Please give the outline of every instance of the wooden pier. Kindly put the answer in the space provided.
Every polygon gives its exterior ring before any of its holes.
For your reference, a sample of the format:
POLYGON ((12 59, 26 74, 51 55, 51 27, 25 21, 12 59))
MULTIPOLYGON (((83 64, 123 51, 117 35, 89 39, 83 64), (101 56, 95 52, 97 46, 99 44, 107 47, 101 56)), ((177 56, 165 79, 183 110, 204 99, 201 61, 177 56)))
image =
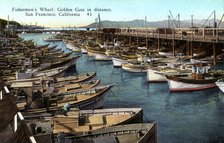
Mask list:
POLYGON ((135 43, 138 46, 142 46, 138 44, 141 43, 146 43, 143 45, 148 48, 153 47, 158 49, 159 50, 164 44, 165 42, 166 47, 171 48, 173 51, 173 55, 175 54, 175 50, 176 48, 180 48, 184 49, 186 55, 193 55, 195 49, 203 51, 203 50, 207 50, 208 52, 213 54, 213 64, 216 65, 216 58, 217 54, 219 54, 224 46, 224 28, 171 28, 173 29, 165 28, 104 28, 99 32, 102 37, 104 38, 104 40, 110 41, 115 38, 120 39, 124 38, 130 41, 134 39, 135 43))
POLYGON ((224 28, 177 28, 173 29, 159 28, 123 28, 114 34, 122 35, 133 36, 153 38, 166 39, 173 40, 171 39, 178 40, 192 41, 203 42, 209 42, 224 43, 224 28))

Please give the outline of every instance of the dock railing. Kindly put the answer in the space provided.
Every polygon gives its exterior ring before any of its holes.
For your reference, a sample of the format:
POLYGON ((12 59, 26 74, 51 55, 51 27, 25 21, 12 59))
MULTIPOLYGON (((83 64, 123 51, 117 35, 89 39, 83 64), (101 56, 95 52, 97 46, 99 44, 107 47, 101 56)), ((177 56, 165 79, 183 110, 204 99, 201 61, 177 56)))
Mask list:
POLYGON ((190 41, 207 42, 220 43, 224 43, 224 28, 175 28, 171 29, 169 28, 121 28, 120 30, 115 33, 115 34, 119 35, 132 36, 144 37, 153 38, 168 39, 183 40, 190 41))

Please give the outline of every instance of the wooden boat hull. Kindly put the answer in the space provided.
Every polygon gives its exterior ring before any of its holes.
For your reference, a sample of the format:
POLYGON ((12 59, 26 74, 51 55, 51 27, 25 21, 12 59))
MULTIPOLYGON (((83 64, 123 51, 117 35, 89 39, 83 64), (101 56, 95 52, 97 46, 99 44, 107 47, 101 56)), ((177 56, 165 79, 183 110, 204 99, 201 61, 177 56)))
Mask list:
POLYGON ((67 48, 72 50, 74 52, 81 52, 81 49, 77 47, 72 45, 73 44, 66 44, 66 46, 67 48))
POLYGON ((215 80, 216 79, 212 80, 189 80, 178 78, 177 78, 174 76, 170 76, 166 75, 167 81, 169 86, 169 90, 172 91, 191 91, 202 90, 211 88, 216 87, 215 80), (195 82, 192 82, 193 81, 195 82))
POLYGON ((128 60, 126 60, 118 58, 112 57, 113 66, 116 67, 121 67, 122 64, 127 63, 128 63, 128 60))
POLYGON ((96 114, 109 115, 113 115, 132 114, 132 117, 131 117, 124 121, 117 124, 113 124, 116 125, 128 124, 135 123, 142 123, 143 121, 143 109, 141 108, 106 108, 108 109, 104 109, 88 110, 80 110, 80 117, 82 114, 87 115, 85 114, 92 115, 96 114))
POLYGON ((69 111, 66 116, 61 114, 57 115, 57 113, 54 117, 54 120, 55 119, 53 132, 56 133, 64 132, 65 133, 76 133, 87 132, 89 131, 107 127, 119 125, 135 123, 142 123, 143 119, 143 112, 142 108, 108 108, 110 109, 105 109, 85 110, 81 110, 77 111, 77 109, 69 111), (79 118, 79 124, 73 122, 69 122, 71 121, 64 118, 73 118, 74 120, 79 118), (65 127, 64 126, 65 125, 69 126, 71 127, 75 127, 69 129, 65 127), (74 119, 74 115, 79 115, 77 116, 74 119))
POLYGON ((147 72, 146 67, 143 65, 136 65, 129 63, 126 63, 122 64, 122 69, 129 72, 143 73, 147 72))
POLYGON ((125 125, 121 125, 109 127, 92 131, 90 131, 84 135, 74 135, 70 134, 66 135, 65 136, 66 139, 71 141, 72 142, 110 142, 129 143, 133 142, 140 143, 157 143, 157 123, 155 122, 153 123, 131 124, 125 125))
POLYGON ((166 78, 163 73, 152 69, 148 69, 147 72, 147 81, 150 82, 166 82, 167 81, 166 78))
POLYGON ((147 81, 150 82, 166 82, 167 80, 164 74, 176 75, 181 76, 189 76, 187 75, 191 72, 188 70, 182 70, 177 68, 163 67, 165 68, 153 67, 152 68, 148 67, 147 74, 147 81))
POLYGON ((105 53, 105 49, 99 49, 97 46, 96 48, 90 47, 87 46, 86 50, 89 56, 93 56, 94 57, 98 54, 100 54, 105 55, 103 54, 107 55, 105 53))
POLYGON ((164 56, 173 56, 173 53, 171 52, 160 52, 162 51, 158 52, 159 55, 164 56))
MULTIPOLYGON (((111 89, 113 85, 109 85, 105 86, 101 86, 100 88, 103 88, 103 90, 102 90, 94 95, 95 96, 88 95, 86 96, 90 96, 88 98, 83 100, 77 101, 71 101, 73 100, 68 101, 64 100, 66 101, 59 101, 58 103, 58 107, 63 107, 66 103, 70 104, 72 108, 78 108, 83 110, 94 109, 98 109, 103 108, 104 104, 105 97, 107 92, 111 89)), ((96 89, 99 88, 99 87, 94 88, 96 89)), ((64 96, 66 96, 65 94, 64 96)))
POLYGON ((95 57, 96 54, 93 52, 87 51, 88 56, 91 57, 95 57))
POLYGON ((81 49, 81 53, 83 54, 87 54, 88 53, 86 49, 82 48, 81 49))
POLYGON ((38 81, 47 77, 55 77, 59 75, 63 75, 65 71, 70 67, 66 66, 64 67, 62 67, 49 70, 46 70, 42 72, 35 73, 35 77, 31 78, 20 77, 19 79, 17 76, 16 80, 9 81, 9 83, 20 82, 25 82, 34 81, 38 81))
POLYGON ((88 54, 90 57, 94 57, 94 60, 101 61, 108 61, 109 60, 110 62, 111 58, 112 57, 107 56, 104 52, 99 52, 91 50, 87 50, 88 54))
POLYGON ((95 60, 100 61, 111 61, 112 60, 111 57, 110 57, 105 54, 102 54, 99 53, 95 54, 95 60))
POLYGON ((83 73, 76 76, 61 77, 56 78, 56 81, 60 83, 60 82, 64 83, 62 82, 68 82, 68 81, 73 83, 77 83, 87 81, 94 78, 96 76, 96 72, 91 72, 87 73, 83 73))
POLYGON ((75 67, 76 66, 76 62, 80 57, 81 56, 77 56, 73 57, 70 57, 65 59, 64 61, 52 64, 49 68, 46 69, 49 69, 58 67, 63 66, 75 67))

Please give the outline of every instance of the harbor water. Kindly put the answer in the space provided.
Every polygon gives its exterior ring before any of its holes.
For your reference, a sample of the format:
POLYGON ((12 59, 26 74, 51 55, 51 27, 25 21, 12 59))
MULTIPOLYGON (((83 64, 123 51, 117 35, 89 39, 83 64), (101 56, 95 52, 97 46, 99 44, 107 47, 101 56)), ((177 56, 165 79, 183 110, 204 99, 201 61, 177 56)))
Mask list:
MULTIPOLYGON (((147 83, 146 74, 138 73, 131 73, 123 71, 121 68, 114 68, 111 61, 95 61, 86 55, 82 55, 78 61, 77 60, 76 70, 71 70, 66 74, 76 74, 93 71, 97 71, 97 78, 101 80, 102 84, 111 84, 115 83, 115 85, 107 95, 105 101, 105 108, 126 107, 139 107, 143 108, 144 114, 144 122, 148 122, 157 121, 158 125, 158 142, 161 143, 220 143, 224 142, 224 96, 218 88, 215 88, 202 91, 190 92, 183 92, 171 93, 169 92, 167 83, 147 83)), ((32 39, 39 44, 44 44, 40 35, 36 34, 31 35, 29 34, 20 36, 26 39, 32 39)), ((50 43, 52 45, 57 44, 59 49, 60 47, 66 51, 66 46, 61 42, 50 43)), ((41 35, 42 37, 47 35, 41 35)))

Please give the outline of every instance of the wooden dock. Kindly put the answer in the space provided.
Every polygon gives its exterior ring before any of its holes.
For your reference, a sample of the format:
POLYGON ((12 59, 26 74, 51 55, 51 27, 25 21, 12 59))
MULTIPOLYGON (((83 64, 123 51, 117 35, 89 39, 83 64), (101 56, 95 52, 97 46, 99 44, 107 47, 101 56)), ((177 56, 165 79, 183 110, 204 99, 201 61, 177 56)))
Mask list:
POLYGON ((208 50, 208 53, 212 53, 213 59, 213 64, 216 65, 217 60, 216 56, 220 53, 224 46, 224 28, 171 28, 173 29, 167 28, 105 28, 100 31, 98 31, 99 35, 107 41, 112 41, 115 37, 118 40, 123 38, 130 41, 129 44, 131 47, 131 40, 134 41, 135 45, 140 46, 142 46, 138 43, 145 43, 144 46, 148 48, 153 47, 158 49, 158 50, 163 46, 165 45, 173 51, 173 56, 175 53, 175 49, 178 48, 184 49, 186 55, 193 55, 195 49, 197 50, 204 51, 208 50))
POLYGON ((177 28, 173 29, 159 28, 121 28, 120 30, 115 33, 116 34, 121 35, 134 36, 148 38, 156 38, 173 40, 181 40, 190 41, 203 42, 222 43, 224 43, 224 28, 177 28))

